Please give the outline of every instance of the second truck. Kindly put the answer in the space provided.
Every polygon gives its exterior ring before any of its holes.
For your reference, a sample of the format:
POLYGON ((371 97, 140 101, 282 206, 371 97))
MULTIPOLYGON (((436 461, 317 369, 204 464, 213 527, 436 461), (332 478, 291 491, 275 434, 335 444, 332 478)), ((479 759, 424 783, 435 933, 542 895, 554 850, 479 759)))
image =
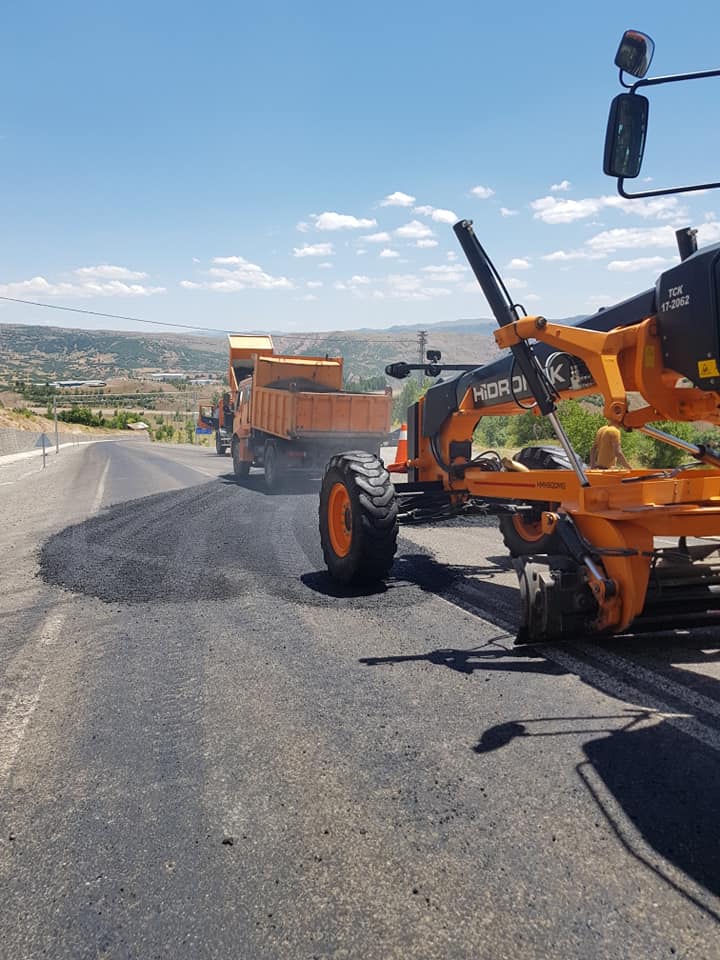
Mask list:
POLYGON ((229 335, 229 376, 232 425, 230 444, 234 473, 238 479, 246 479, 252 467, 263 467, 267 489, 275 491, 289 484, 293 477, 314 472, 320 474, 329 457, 344 449, 353 449, 378 455, 390 428, 392 398, 389 390, 381 393, 355 393, 343 390, 343 361, 341 357, 289 356, 275 354, 271 336, 229 335))

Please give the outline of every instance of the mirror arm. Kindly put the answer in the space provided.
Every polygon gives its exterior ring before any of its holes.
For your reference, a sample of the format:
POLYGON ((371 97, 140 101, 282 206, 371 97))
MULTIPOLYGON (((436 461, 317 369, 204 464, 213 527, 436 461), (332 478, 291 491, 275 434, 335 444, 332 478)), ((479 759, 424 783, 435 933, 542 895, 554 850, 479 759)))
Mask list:
MULTIPOLYGON (((720 69, 710 70, 690 73, 662 76, 651 78, 643 78, 638 80, 628 88, 632 94, 640 87, 657 85, 667 83, 676 82, 694 79, 701 79, 713 77, 720 77, 720 69)), ((622 86, 627 86, 624 82, 622 86)))
POLYGON ((709 183, 686 186, 667 189, 658 189, 654 190, 629 193, 624 189, 624 183, 626 178, 622 177, 617 179, 617 187, 619 195, 628 199, 653 197, 656 196, 663 196, 700 190, 705 190, 714 189, 720 187, 720 182, 709 183))
POLYGON ((621 86, 628 90, 633 90, 633 85, 627 83, 624 79, 624 72, 621 67, 619 70, 619 82, 621 86))

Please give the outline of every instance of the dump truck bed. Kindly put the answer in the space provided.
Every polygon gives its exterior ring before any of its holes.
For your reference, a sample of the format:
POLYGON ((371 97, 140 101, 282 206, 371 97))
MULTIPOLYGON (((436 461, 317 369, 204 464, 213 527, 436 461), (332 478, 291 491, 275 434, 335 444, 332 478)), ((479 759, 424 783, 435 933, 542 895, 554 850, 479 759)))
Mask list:
POLYGON ((384 434, 389 430, 391 399, 384 394, 353 394, 342 390, 343 363, 341 358, 310 357, 260 356, 256 361, 253 389, 252 425, 254 429, 286 439, 319 439, 332 434, 384 434))
POLYGON ((338 391, 301 391, 284 387, 256 387, 253 396, 253 427, 269 434, 288 439, 320 439, 331 434, 386 434, 390 427, 391 398, 383 394, 356 394, 338 391))

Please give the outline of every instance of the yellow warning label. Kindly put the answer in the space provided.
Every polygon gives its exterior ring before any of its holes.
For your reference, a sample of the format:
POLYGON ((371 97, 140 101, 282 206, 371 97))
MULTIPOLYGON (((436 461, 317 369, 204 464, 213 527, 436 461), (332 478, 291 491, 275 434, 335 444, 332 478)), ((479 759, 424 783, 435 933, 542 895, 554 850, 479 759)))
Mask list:
POLYGON ((716 359, 711 359, 698 361, 698 373, 701 378, 706 378, 720 376, 716 359))
POLYGON ((648 368, 654 368, 655 364, 655 349, 653 345, 646 345, 644 349, 644 366, 648 368))

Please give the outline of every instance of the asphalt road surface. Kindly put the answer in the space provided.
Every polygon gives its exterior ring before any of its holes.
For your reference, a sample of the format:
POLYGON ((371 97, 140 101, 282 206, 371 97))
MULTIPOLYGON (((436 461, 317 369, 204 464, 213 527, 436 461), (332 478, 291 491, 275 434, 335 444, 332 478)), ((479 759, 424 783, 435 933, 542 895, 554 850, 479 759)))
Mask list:
POLYGON ((291 495, 267 496, 260 475, 238 486, 228 460, 202 449, 121 442, 62 452, 46 470, 26 461, 0 467, 0 956, 8 960, 114 958, 283 958, 404 958, 585 958, 720 958, 720 636, 708 631, 523 650, 512 648, 519 595, 492 522, 406 528, 387 589, 343 594, 324 574, 317 532, 317 484, 291 495))

